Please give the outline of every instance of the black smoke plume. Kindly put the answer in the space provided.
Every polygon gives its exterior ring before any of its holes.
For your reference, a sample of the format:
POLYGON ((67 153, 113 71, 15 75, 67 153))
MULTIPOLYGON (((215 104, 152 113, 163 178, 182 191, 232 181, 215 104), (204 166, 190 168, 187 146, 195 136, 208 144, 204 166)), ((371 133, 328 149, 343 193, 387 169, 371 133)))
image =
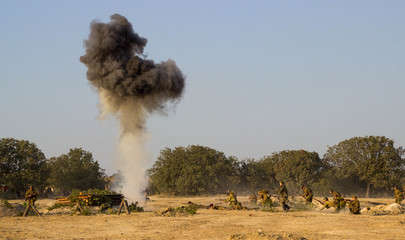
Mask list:
MULTIPOLYGON (((99 92, 101 91, 109 105, 109 112, 118 113, 131 109, 121 109, 122 104, 131 101, 141 106, 145 110, 150 113, 156 110, 161 111, 165 110, 167 102, 175 102, 181 98, 185 84, 185 77, 172 59, 165 62, 156 63, 152 60, 144 59, 143 52, 148 40, 139 36, 134 30, 131 23, 124 17, 118 14, 111 15, 111 22, 107 23, 102 23, 94 20, 91 24, 91 32, 88 39, 84 43, 86 50, 86 54, 80 57, 80 61, 88 67, 87 76, 89 81, 99 92)), ((143 127, 145 120, 137 119, 136 127, 143 127)), ((124 131, 131 131, 132 126, 128 126, 124 124, 124 131)))
POLYGON ((112 113, 120 120, 121 134, 118 148, 119 156, 116 160, 116 165, 121 171, 124 181, 120 191, 133 200, 142 198, 142 192, 146 187, 148 183, 145 172, 151 160, 149 155, 145 150, 145 143, 149 137, 144 128, 148 114, 156 111, 164 113, 169 103, 176 103, 180 100, 184 90, 185 78, 173 60, 159 63, 146 59, 143 53, 147 40, 139 36, 125 17, 115 14, 110 17, 111 21, 105 24, 94 20, 91 24, 91 31, 88 39, 84 43, 86 54, 80 57, 80 61, 88 67, 87 78, 93 87, 98 91, 101 109, 101 117, 112 113))

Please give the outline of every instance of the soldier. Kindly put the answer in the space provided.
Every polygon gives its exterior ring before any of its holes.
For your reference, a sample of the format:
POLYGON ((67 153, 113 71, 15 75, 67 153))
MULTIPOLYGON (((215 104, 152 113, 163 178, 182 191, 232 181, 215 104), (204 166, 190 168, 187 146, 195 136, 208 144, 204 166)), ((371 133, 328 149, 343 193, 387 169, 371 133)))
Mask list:
POLYGON ((313 199, 313 194, 311 189, 307 187, 303 186, 302 185, 302 189, 304 192, 303 197, 305 198, 306 204, 311 204, 313 199))
POLYGON ((249 203, 253 204, 257 204, 257 197, 255 193, 254 192, 250 195, 249 196, 248 200, 249 202, 249 203))
POLYGON ((403 193, 395 186, 394 187, 395 203, 400 204, 401 204, 402 200, 403 202, 404 197, 403 193))
POLYGON ((145 190, 144 192, 144 196, 145 202, 151 201, 148 195, 148 191, 145 190))
POLYGON ((207 208, 207 209, 216 210, 226 210, 226 208, 222 206, 217 206, 213 204, 210 204, 207 208))
POLYGON ((37 193, 35 189, 31 186, 30 187, 26 192, 25 195, 25 199, 28 203, 29 204, 34 205, 36 200, 37 200, 37 193))
POLYGON ((284 211, 288 211, 290 208, 291 207, 287 205, 288 199, 288 192, 284 184, 284 182, 280 181, 280 188, 278 189, 277 190, 279 194, 281 204, 284 211))
POLYGON ((259 196, 259 200, 261 200, 261 203, 263 208, 267 207, 271 208, 272 206, 272 201, 270 197, 271 197, 271 196, 268 191, 269 190, 262 190, 258 192, 259 196))
POLYGON ((339 192, 335 191, 332 189, 331 188, 330 192, 333 197, 337 196, 337 198, 341 198, 341 194, 339 192))
POLYGON ((344 208, 346 204, 346 201, 345 203, 344 198, 342 198, 340 193, 336 191, 333 191, 331 188, 330 192, 332 195, 334 199, 334 207, 336 207, 338 211, 339 210, 341 209, 339 208, 344 208))
POLYGON ((201 204, 197 204, 191 201, 188 201, 187 205, 188 203, 188 206, 195 206, 199 208, 209 208, 206 206, 201 204))
POLYGON ((349 203, 349 209, 352 214, 360 214, 360 203, 357 199, 357 196, 353 196, 353 198, 349 203))
POLYGON ((53 189, 52 188, 48 186, 48 187, 45 188, 45 190, 44 194, 46 197, 47 198, 52 198, 53 194, 53 189))
POLYGON ((242 206, 241 202, 236 202, 234 206, 232 207, 236 210, 242 210, 246 209, 246 208, 242 206))
POLYGON ((226 203, 227 201, 229 205, 232 206, 237 202, 237 198, 235 193, 233 191, 229 190, 228 191, 228 198, 226 199, 226 203))
POLYGON ((324 197, 323 201, 323 205, 321 209, 319 210, 322 210, 326 208, 327 209, 331 207, 334 207, 334 203, 333 201, 329 201, 327 197, 324 197))
POLYGON ((229 204, 230 207, 234 209, 238 209, 238 211, 241 207, 242 209, 241 203, 237 201, 237 196, 235 192, 233 191, 228 190, 228 197, 225 201, 229 204))

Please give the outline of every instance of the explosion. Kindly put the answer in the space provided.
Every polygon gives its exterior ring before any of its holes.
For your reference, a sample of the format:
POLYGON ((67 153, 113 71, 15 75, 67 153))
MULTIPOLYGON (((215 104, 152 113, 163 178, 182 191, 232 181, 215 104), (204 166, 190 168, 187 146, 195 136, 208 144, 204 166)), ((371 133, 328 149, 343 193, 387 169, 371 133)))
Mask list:
POLYGON ((181 99, 185 85, 185 77, 176 65, 174 61, 169 59, 165 62, 156 63, 152 60, 146 59, 143 53, 148 39, 139 36, 134 30, 131 23, 124 17, 118 14, 110 16, 111 22, 107 23, 92 21, 90 34, 88 39, 84 41, 86 52, 79 60, 88 67, 87 78, 93 87, 97 90, 100 101, 101 113, 99 117, 103 118, 111 113, 119 119, 121 131, 118 149, 119 155, 116 163, 124 178, 122 193, 132 200, 140 199, 142 192, 147 186, 145 172, 147 164, 150 160, 150 156, 145 150, 145 144, 148 138, 145 126, 148 115, 154 112, 164 113, 170 103, 174 105, 181 99))

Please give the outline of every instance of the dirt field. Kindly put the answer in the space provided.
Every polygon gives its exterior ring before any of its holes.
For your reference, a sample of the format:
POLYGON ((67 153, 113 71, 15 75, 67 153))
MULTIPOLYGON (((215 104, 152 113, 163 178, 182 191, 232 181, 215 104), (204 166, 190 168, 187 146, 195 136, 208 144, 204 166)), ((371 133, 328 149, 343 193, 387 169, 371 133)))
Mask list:
MULTIPOLYGON (((67 214, 58 214, 54 212, 47 212, 46 208, 56 202, 48 199, 36 201, 39 211, 43 213, 43 217, 30 216, 25 218, 21 217, 0 217, 0 239, 41 239, 45 238, 54 239, 298 239, 302 238, 309 239, 404 239, 405 233, 405 214, 371 214, 351 215, 347 212, 335 213, 331 210, 296 211, 286 212, 278 211, 274 212, 252 211, 217 210, 199 209, 195 215, 170 217, 158 215, 155 211, 163 210, 169 206, 175 207, 185 205, 190 201, 195 203, 207 205, 211 203, 222 205, 217 199, 221 197, 181 198, 157 197, 151 196, 152 201, 144 207, 147 212, 117 215, 100 214, 87 216, 71 216, 67 214)), ((362 207, 371 206, 368 201, 385 203, 389 204, 393 203, 393 199, 360 199, 362 207)), ((247 197, 238 197, 242 203, 246 202, 247 197)))

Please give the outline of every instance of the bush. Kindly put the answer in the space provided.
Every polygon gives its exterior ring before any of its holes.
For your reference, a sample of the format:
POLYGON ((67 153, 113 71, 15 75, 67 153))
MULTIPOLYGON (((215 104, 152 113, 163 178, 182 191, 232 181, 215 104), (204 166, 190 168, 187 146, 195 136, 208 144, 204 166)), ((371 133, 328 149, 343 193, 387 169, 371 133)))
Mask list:
POLYGON ((132 203, 128 206, 128 210, 131 212, 144 212, 144 210, 142 206, 141 208, 138 204, 138 202, 134 202, 136 203, 132 203))
POLYGON ((87 216, 91 215, 91 212, 89 208, 85 207, 84 207, 82 212, 81 213, 82 215, 87 216))
POLYGON ((185 207, 186 206, 184 206, 176 208, 176 210, 175 211, 179 213, 192 214, 190 215, 196 214, 196 213, 199 208, 196 204, 191 204, 185 207))
POLYGON ((0 199, 6 199, 8 200, 13 199, 17 199, 17 194, 14 192, 6 192, 0 191, 0 199))
POLYGON ((12 208, 11 204, 5 199, 4 200, 0 200, 0 202, 3 202, 1 203, 5 206, 3 207, 12 208))
POLYGON ((52 211, 52 210, 60 208, 64 206, 63 204, 59 203, 55 203, 55 204, 47 208, 48 211, 52 211))
POLYGON ((275 208, 271 207, 264 207, 260 210, 266 212, 276 212, 277 210, 275 208))

